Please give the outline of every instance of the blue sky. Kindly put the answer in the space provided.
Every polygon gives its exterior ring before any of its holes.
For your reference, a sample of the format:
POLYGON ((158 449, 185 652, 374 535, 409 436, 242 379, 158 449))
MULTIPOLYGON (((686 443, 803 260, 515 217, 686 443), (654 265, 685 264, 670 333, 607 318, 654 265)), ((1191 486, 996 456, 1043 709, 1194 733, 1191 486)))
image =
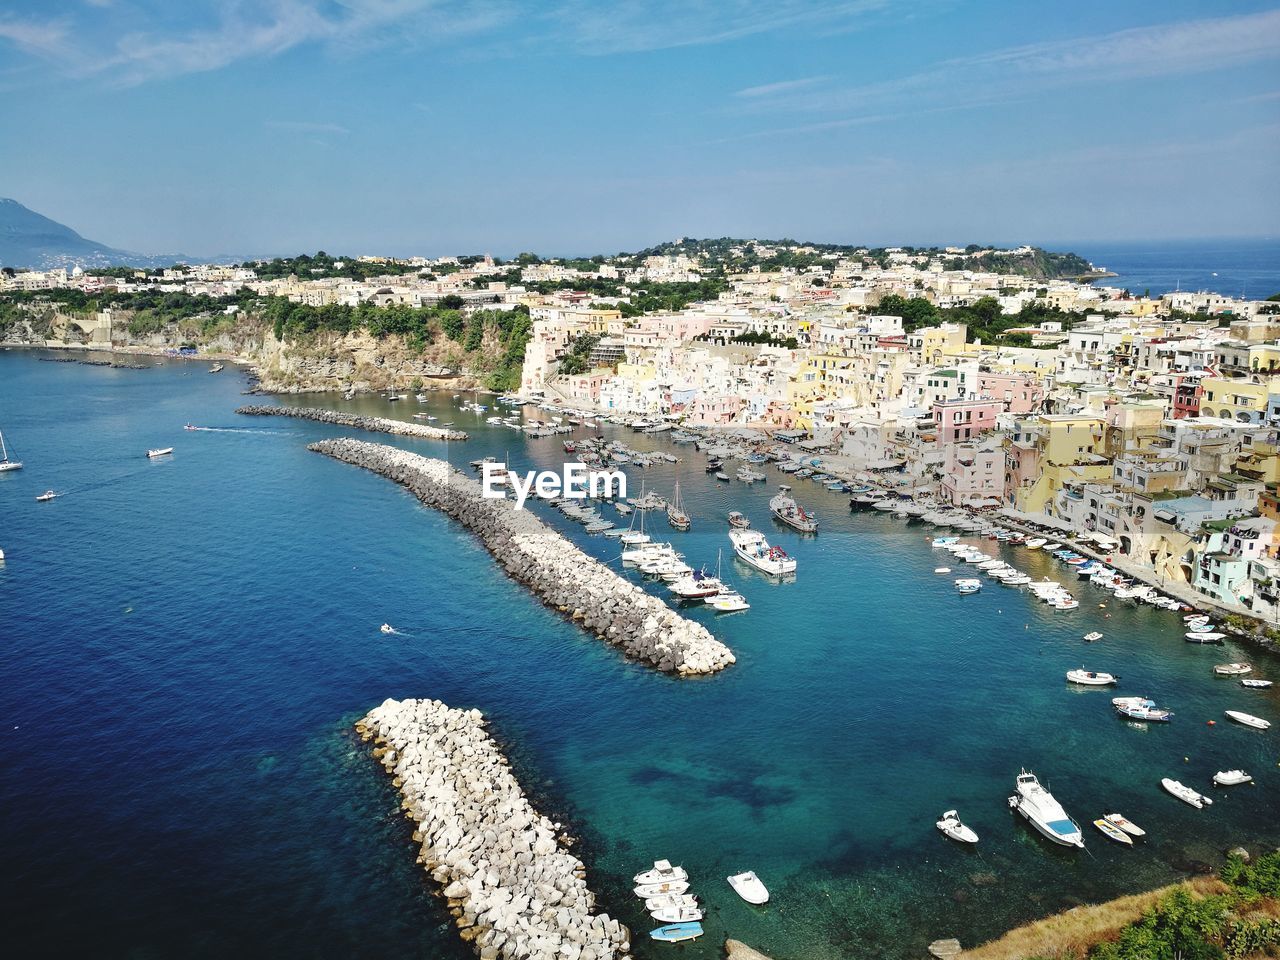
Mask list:
POLYGON ((453 252, 572 254, 633 249, 676 236, 778 236, 856 243, 1028 242, 1268 235, 1280 230, 1280 4, 1244 2, 1028 2, 719 0, 623 2, 480 0, 8 0, 0 11, 0 89, 5 115, 0 145, 0 191, 94 239, 143 252, 284 253, 311 250, 432 255, 453 252))

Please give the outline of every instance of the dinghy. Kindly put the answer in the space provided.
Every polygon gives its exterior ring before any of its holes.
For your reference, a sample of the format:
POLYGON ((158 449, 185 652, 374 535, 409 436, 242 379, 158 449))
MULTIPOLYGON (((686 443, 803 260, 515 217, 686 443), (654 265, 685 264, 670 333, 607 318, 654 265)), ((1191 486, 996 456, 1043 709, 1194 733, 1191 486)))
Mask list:
POLYGON ((1185 638, 1188 642, 1204 644, 1221 644, 1226 635, 1218 632, 1189 631, 1185 634, 1185 638))
POLYGON ((1252 666, 1247 663, 1232 662, 1234 663, 1218 664, 1213 667, 1213 671, 1216 675, 1223 676, 1239 676, 1252 672, 1252 666))
POLYGON ((1226 771, 1220 771, 1216 773, 1213 778, 1214 783, 1221 786, 1235 785, 1252 782, 1253 777, 1242 770, 1237 769, 1226 771))
POLYGON ((633 877, 634 882, 640 886, 688 880, 688 874, 682 867, 672 866, 668 860, 659 860, 654 862, 652 869, 639 873, 633 877))
POLYGON ((943 813, 940 820, 936 822, 936 827, 948 837, 960 842, 973 844, 978 842, 978 835, 970 828, 962 823, 959 818, 956 810, 950 810, 943 813))
POLYGON ((737 875, 729 876, 726 880, 744 901, 757 905, 766 903, 769 899, 769 892, 757 876, 751 870, 737 875))
POLYGON ((1207 805, 1211 805, 1213 801, 1209 798, 1201 795, 1189 787, 1169 778, 1163 778, 1161 784, 1166 791, 1177 798, 1199 809, 1207 805))
POLYGON ((1105 818, 1100 818, 1092 822, 1094 826, 1110 839, 1128 846, 1133 846, 1133 841, 1129 834, 1105 818))
POLYGON ((1111 813, 1103 815, 1105 819, 1128 834, 1135 837, 1140 837, 1145 836, 1145 831, 1119 813, 1111 813))
POLYGON ((700 923, 696 922, 680 923, 667 925, 656 929, 650 932, 650 937, 655 940, 667 942, 680 942, 695 939, 703 935, 703 929, 700 923))
POLYGON ((679 895, 687 893, 690 885, 686 880, 660 883, 637 885, 633 890, 636 896, 646 899, 668 895, 679 895))
POLYGON ((1240 681, 1241 686, 1249 688, 1264 689, 1271 687, 1274 682, 1270 680, 1252 679, 1244 679, 1240 681))
POLYGON ((1228 710, 1224 712, 1227 717, 1243 725, 1260 730, 1267 730, 1271 725, 1269 721, 1240 711, 1228 710))
POLYGON ((1113 685, 1119 678, 1109 673, 1090 671, 1081 668, 1074 670, 1068 671, 1066 675, 1067 680, 1080 685, 1097 686, 1113 685))
POLYGON ((1084 635, 1083 640, 1086 642, 1094 642, 1103 639, 1103 633, 1094 631, 1084 635))
POLYGON ((935 568, 934 573, 937 574, 948 574, 952 572, 950 567, 941 567, 935 568))

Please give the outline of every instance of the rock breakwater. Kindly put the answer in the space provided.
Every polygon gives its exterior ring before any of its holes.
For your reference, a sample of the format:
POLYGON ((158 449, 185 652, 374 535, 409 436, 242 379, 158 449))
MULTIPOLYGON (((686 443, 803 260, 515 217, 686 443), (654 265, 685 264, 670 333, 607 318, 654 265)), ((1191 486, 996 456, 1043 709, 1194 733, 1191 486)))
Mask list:
POLYGON ((510 575, 527 586, 547 604, 563 612, 601 638, 621 648, 629 657, 667 672, 685 676, 714 673, 735 662, 731 650, 700 625, 690 621, 573 545, 527 510, 515 510, 512 501, 483 498, 481 485, 440 460, 426 458, 391 446, 346 438, 314 442, 308 449, 372 471, 407 487, 424 503, 441 510, 473 531, 510 575))
POLYGON ((424 439, 453 440, 466 440, 468 436, 465 432, 421 425, 387 418, 360 416, 319 408, 259 405, 248 405, 235 410, 237 414, 252 416, 276 416, 293 417, 359 429, 424 439))
POLYGON ((556 825, 533 809, 509 769, 505 756, 485 731, 480 711, 452 709, 439 700, 387 700, 354 725, 362 737, 378 742, 374 754, 393 777, 403 797, 402 808, 418 824, 414 837, 422 843, 419 861, 441 888, 463 939, 472 943, 482 960, 549 958, 560 960, 623 960, 629 956, 630 934, 626 927, 605 913, 594 913, 595 897, 585 881, 585 866, 557 843, 556 825))

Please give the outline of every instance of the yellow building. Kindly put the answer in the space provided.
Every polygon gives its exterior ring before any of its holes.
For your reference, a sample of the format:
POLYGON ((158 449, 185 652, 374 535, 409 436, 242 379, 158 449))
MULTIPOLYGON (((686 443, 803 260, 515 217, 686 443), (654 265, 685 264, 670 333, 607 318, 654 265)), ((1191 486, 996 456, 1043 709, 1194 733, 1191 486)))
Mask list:
POLYGON ((1242 422, 1260 422, 1265 416, 1269 394, 1275 391, 1277 378, 1263 378, 1260 382, 1245 378, 1224 378, 1214 377, 1201 380, 1202 389, 1200 415, 1236 420, 1242 422))
POLYGON ((1035 448, 1034 472, 1028 471, 1024 483, 1015 489, 1016 508, 1030 514, 1045 512, 1045 505, 1052 503, 1064 485, 1103 481, 1111 478, 1112 468, 1110 461, 1104 456, 1106 432, 1105 422, 1101 417, 1085 415, 1041 415, 1028 429, 1035 448))
POLYGON ((943 362, 943 356, 963 351, 967 336, 967 325, 961 324, 944 323, 938 326, 919 328, 908 336, 908 342, 911 348, 920 354, 921 362, 928 364, 939 364, 943 362))

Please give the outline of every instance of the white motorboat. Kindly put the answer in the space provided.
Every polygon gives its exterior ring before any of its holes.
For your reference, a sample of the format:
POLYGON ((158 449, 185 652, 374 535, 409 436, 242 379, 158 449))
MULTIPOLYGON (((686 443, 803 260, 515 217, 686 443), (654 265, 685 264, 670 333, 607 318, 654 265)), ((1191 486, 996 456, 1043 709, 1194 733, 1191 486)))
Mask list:
POLYGON ((751 904, 760 905, 766 903, 769 899, 769 892, 760 879, 751 871, 727 877, 728 883, 742 899, 751 904))
POLYGON ((16 471, 23 468, 22 462, 10 459, 4 441, 3 434, 0 432, 0 472, 16 471))
POLYGON ((674 907, 680 907, 697 908, 697 900, 696 896, 685 894, 681 895, 670 894, 661 896, 645 899, 645 909, 651 911, 674 907))
POLYGON ((384 634, 393 634, 397 631, 388 623, 383 623, 380 628, 380 632, 384 634))
POLYGON ((1164 778, 1161 782, 1162 787, 1173 796, 1199 809, 1207 805, 1211 805, 1213 801, 1181 783, 1170 778, 1164 778))
POLYGON ((981 588, 981 581, 973 578, 960 578, 955 581, 955 587, 960 594, 973 594, 979 592, 981 588))
POLYGON ((1103 634, 1100 632, 1094 631, 1084 635, 1083 640, 1086 642, 1094 642, 1103 639, 1103 634))
POLYGON ((1216 773, 1213 778, 1214 783, 1221 786, 1237 785, 1252 782, 1253 777, 1242 770, 1238 769, 1226 771, 1220 771, 1216 773))
POLYGON ((687 893, 690 885, 687 880, 679 880, 660 883, 644 884, 637 885, 632 891, 642 899, 646 899, 668 895, 679 895, 687 893))
POLYGON ((1129 834, 1106 818, 1100 818, 1092 822, 1094 826, 1110 839, 1128 846, 1133 846, 1133 840, 1129 834))
POLYGON ((978 835, 970 828, 962 823, 959 818, 956 810, 950 810, 943 813, 940 820, 936 822, 936 827, 948 837, 960 842, 973 844, 978 842, 978 835))
POLYGON ((750 605, 742 595, 731 589, 727 588, 715 596, 706 599, 705 604, 720 612, 737 612, 750 609, 750 605))
POLYGON ((1213 671, 1216 675, 1223 676, 1240 676, 1252 672, 1252 666, 1247 663, 1234 662, 1232 663, 1220 664, 1213 666, 1213 671))
POLYGON ((147 457, 152 459, 172 454, 174 448, 170 447, 165 448, 149 449, 146 454, 147 457))
POLYGON ((682 555, 677 552, 673 545, 661 543, 646 543, 633 546, 629 549, 624 549, 621 554, 622 562, 629 564, 636 564, 667 559, 680 559, 682 555))
POLYGON ((746 529, 750 527, 750 520, 745 515, 738 511, 731 511, 728 515, 728 521, 731 527, 741 529, 746 529))
POLYGON ((769 509, 775 518, 802 533, 816 533, 818 528, 817 518, 799 506, 790 493, 791 487, 784 484, 779 486, 779 493, 769 500, 769 509))
POLYGON ((733 529, 728 533, 736 555, 745 562, 768 575, 777 576, 793 573, 797 570, 797 561, 788 555, 779 547, 771 546, 763 534, 754 530, 733 529))
POLYGON ((1228 710, 1224 712, 1227 717, 1243 725, 1260 730, 1265 730, 1269 729, 1271 725, 1269 721, 1240 711, 1232 710, 1228 710))
POLYGON ((1113 705, 1118 714, 1129 719, 1143 721, 1168 722, 1173 715, 1171 711, 1157 707, 1153 700, 1143 697, 1117 697, 1112 700, 1113 705))
POLYGON ((1255 679, 1244 679, 1240 681, 1241 686, 1248 688, 1261 689, 1269 688, 1273 685, 1273 681, 1269 680, 1255 679))
POLYGON ((1065 846, 1084 847, 1083 835, 1079 826, 1075 823, 1047 789, 1040 785, 1036 776, 1024 769, 1016 779, 1016 793, 1008 799, 1010 807, 1020 813, 1041 833, 1054 842, 1065 846))
POLYGON ((696 907, 678 906, 680 907, 663 907, 649 912, 652 918, 664 923, 688 923, 703 920, 703 912, 696 907))
POLYGON ((720 592, 722 584, 718 579, 702 571, 697 570, 671 581, 668 585, 668 589, 677 596, 685 600, 702 599, 714 596, 720 592))
POLYGON ((1109 673, 1084 670, 1084 667, 1074 670, 1068 671, 1066 675, 1067 680, 1076 684, 1090 686, 1104 686, 1114 684, 1119 678, 1109 673))
POLYGON ((1119 813, 1110 813, 1105 815, 1105 819, 1119 828, 1131 836, 1142 837, 1146 835, 1145 831, 1119 813))
POLYGON ((50 489, 41 494, 36 496, 35 500, 39 502, 46 502, 56 498, 58 495, 54 490, 50 489))
POLYGON ((1218 632, 1189 631, 1185 633, 1185 639, 1190 642, 1205 644, 1218 644, 1225 639, 1225 634, 1218 632))
POLYGON ((637 885, 658 884, 677 881, 684 881, 688 879, 687 873, 681 866, 673 866, 668 860, 659 860, 654 862, 652 869, 638 873, 632 878, 637 885))
POLYGON ((950 567, 941 567, 935 568, 934 573, 937 574, 948 574, 952 572, 950 567))
POLYGON ((1046 544, 1046 540, 1042 538, 1032 538, 1032 539, 1025 541, 1023 545, 1028 549, 1034 550, 1044 547, 1046 544))

